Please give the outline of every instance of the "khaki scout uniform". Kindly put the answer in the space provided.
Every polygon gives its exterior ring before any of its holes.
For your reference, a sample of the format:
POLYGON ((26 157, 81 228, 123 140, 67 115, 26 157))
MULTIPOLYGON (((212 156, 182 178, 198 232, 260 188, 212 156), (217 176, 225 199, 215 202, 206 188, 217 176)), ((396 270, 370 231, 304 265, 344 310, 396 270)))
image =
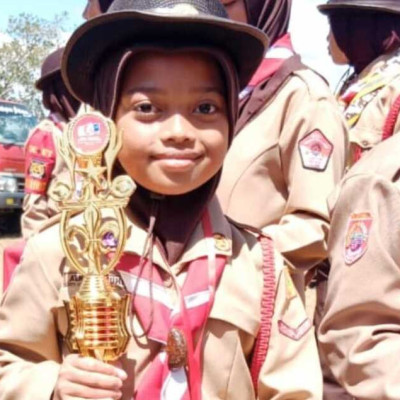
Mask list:
MULTIPOLYGON (((351 144, 349 160, 349 166, 353 165, 357 160, 355 157, 357 146, 361 149, 362 153, 369 150, 382 141, 385 124, 392 106, 397 98, 400 94, 400 65, 395 66, 382 73, 382 78, 385 82, 384 86, 368 93, 359 100, 361 111, 357 121, 353 124, 351 120, 354 115, 353 111, 357 112, 357 106, 344 108, 344 113, 349 122, 349 139, 351 144)), ((399 50, 394 53, 383 55, 376 59, 361 72, 357 80, 352 86, 359 81, 375 74, 389 61, 394 59, 395 55, 400 60, 399 50)), ((394 135, 400 131, 400 118, 396 120, 393 131, 394 135)))
POLYGON ((329 218, 326 199, 340 180, 344 171, 347 141, 345 124, 336 103, 325 82, 311 70, 295 71, 282 86, 279 91, 251 121, 236 136, 225 160, 221 182, 218 193, 224 211, 231 219, 262 229, 273 237, 276 247, 290 262, 294 268, 302 270, 296 278, 296 287, 303 293, 303 272, 313 267, 327 257, 327 236, 329 229, 329 218), (309 139, 313 137, 317 138, 317 144, 326 147, 323 157, 318 160, 318 151, 315 159, 308 152, 309 139))
MULTIPOLYGON (((18 268, 12 283, 3 298, 0 315, 0 400, 39 400, 49 400, 55 385, 63 355, 68 353, 64 344, 60 345, 67 329, 67 320, 62 301, 68 299, 68 287, 62 285, 69 271, 65 265, 58 232, 59 226, 55 225, 35 236, 28 242, 23 261, 18 268)), ((260 308, 262 293, 262 253, 255 236, 240 231, 225 220, 217 202, 213 200, 208 207, 213 231, 226 239, 216 241, 216 254, 228 255, 228 260, 216 293, 215 301, 206 327, 203 357, 203 399, 251 400, 255 398, 248 365, 260 324, 260 308)), ((261 370, 258 386, 258 399, 322 399, 322 380, 312 328, 300 331, 298 327, 303 326, 307 318, 303 305, 292 285, 280 256, 276 252, 276 296, 269 351, 261 370), (288 327, 284 330, 280 329, 282 322, 288 327)), ((131 339, 127 353, 122 358, 122 363, 129 376, 123 389, 123 399, 130 400, 135 387, 140 381, 153 356, 161 350, 161 344, 142 338, 131 339)), ((176 293, 169 273, 175 274, 179 284, 183 283, 186 263, 208 254, 202 229, 197 226, 180 261, 169 267, 158 250, 154 247, 154 263, 166 272, 164 284, 171 296, 176 302, 176 293)), ((128 240, 125 251, 141 255, 147 233, 136 224, 129 215, 128 240)), ((129 288, 129 273, 121 275, 129 288)), ((133 320, 136 333, 140 327, 138 321, 133 320)))
MULTIPOLYGON (((56 154, 50 154, 47 161, 52 164, 48 172, 51 172, 40 183, 44 185, 44 188, 40 188, 34 192, 25 194, 23 204, 23 213, 21 219, 21 226, 22 236, 26 238, 39 231, 43 223, 59 212, 57 206, 49 197, 47 193, 51 182, 62 173, 66 173, 65 164, 61 157, 56 154)), ((45 119, 31 133, 30 137, 27 139, 26 154, 31 153, 30 144, 30 140, 33 135, 42 134, 49 134, 53 139, 54 145, 54 149, 48 151, 55 152, 56 138, 61 137, 62 133, 58 126, 50 120, 45 119)), ((43 151, 42 147, 39 151, 43 151)))
POLYGON ((331 200, 333 211, 329 244, 331 264, 325 308, 325 315, 322 321, 319 336, 320 343, 326 359, 334 375, 347 391, 357 399, 392 400, 400 400, 399 365, 400 339, 400 191, 400 135, 396 135, 375 148, 351 169, 341 184, 340 189, 331 200))

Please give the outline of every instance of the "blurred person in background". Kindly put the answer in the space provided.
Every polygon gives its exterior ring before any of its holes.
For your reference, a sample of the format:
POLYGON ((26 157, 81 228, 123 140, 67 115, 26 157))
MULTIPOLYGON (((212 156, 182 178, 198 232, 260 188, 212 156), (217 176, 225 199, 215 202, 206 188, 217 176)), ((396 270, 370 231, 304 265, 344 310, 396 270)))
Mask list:
POLYGON ((47 117, 38 124, 30 133, 25 145, 25 194, 23 204, 23 213, 21 219, 21 225, 22 239, 15 242, 4 249, 3 258, 3 291, 7 288, 14 270, 20 259, 25 246, 26 239, 38 232, 43 225, 59 212, 57 205, 48 197, 48 190, 52 181, 66 172, 66 167, 62 157, 57 155, 56 144, 57 138, 61 137, 64 126, 69 120, 75 116, 80 104, 67 90, 61 76, 61 61, 64 49, 60 48, 50 54, 43 62, 40 77, 35 84, 36 88, 42 92, 42 100, 44 108, 49 112, 47 117))
POLYGON ((271 41, 271 47, 246 89, 240 93, 240 112, 233 143, 226 157, 218 195, 225 213, 235 221, 261 229, 272 236, 278 249, 290 263, 293 278, 300 295, 304 298, 305 273, 313 269, 327 257, 327 237, 329 229, 329 218, 326 200, 343 175, 347 142, 346 127, 335 99, 324 79, 302 63, 292 46, 288 28, 291 9, 291 0, 223 0, 225 7, 230 17, 237 21, 246 22, 264 31, 271 41))
POLYGON ((106 12, 110 6, 112 4, 113 0, 87 0, 87 4, 84 10, 83 14, 83 18, 87 20, 89 20, 102 14, 106 12))
MULTIPOLYGON (((325 316, 320 329, 319 338, 323 356, 334 375, 349 393, 357 398, 368 399, 399 399, 399 392, 391 382, 392 376, 396 369, 392 366, 390 354, 385 354, 385 346, 392 347, 395 355, 395 336, 383 333, 394 321, 391 314, 396 305, 388 306, 387 300, 394 294, 389 288, 395 286, 394 281, 397 277, 390 268, 392 253, 390 249, 396 238, 396 216, 391 206, 398 184, 397 152, 398 140, 394 137, 385 146, 382 142, 399 132, 400 92, 400 2, 391 0, 329 0, 326 4, 319 6, 320 11, 328 16, 331 29, 328 37, 330 54, 335 64, 349 64, 351 72, 341 86, 338 95, 349 129, 350 149, 348 167, 352 167, 335 195, 330 201, 332 220, 332 234, 329 240, 329 252, 332 265, 328 282, 318 286, 321 300, 317 310, 325 316), (376 151, 357 164, 375 146, 376 151), (373 285, 364 284, 365 276, 373 285), (386 228, 389 236, 382 235, 386 228), (387 279, 394 279, 389 285, 387 279)), ((324 373, 325 387, 335 385, 331 372, 325 368, 324 373)), ((340 399, 333 391, 330 399, 340 399)))
POLYGON ((26 238, 38 231, 43 222, 58 212, 57 208, 47 194, 51 181, 61 173, 66 168, 61 156, 57 156, 56 141, 61 135, 66 123, 75 116, 81 104, 68 91, 61 77, 61 61, 64 49, 63 47, 51 53, 44 61, 41 70, 41 76, 35 84, 36 88, 42 92, 43 106, 50 114, 30 133, 25 146, 25 194, 21 224, 22 236, 26 238))
POLYGON ((337 64, 348 64, 353 72, 345 79, 340 88, 338 96, 349 128, 349 136, 351 147, 349 162, 349 167, 360 159, 363 153, 400 130, 400 123, 397 118, 400 108, 400 2, 392 0, 359 0, 355 2, 351 0, 331 0, 326 4, 319 6, 320 11, 328 16, 330 27, 329 40, 329 51, 333 60, 337 64))

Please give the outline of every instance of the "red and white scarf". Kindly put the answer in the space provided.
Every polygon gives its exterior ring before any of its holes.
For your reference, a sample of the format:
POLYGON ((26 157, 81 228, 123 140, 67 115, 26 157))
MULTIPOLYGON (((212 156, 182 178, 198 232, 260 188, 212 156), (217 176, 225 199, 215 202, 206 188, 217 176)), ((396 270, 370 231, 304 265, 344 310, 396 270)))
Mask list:
POLYGON ((206 213, 202 223, 208 249, 208 255, 197 259, 189 263, 186 278, 182 288, 177 287, 179 298, 178 305, 173 306, 162 279, 157 266, 146 263, 139 278, 140 264, 140 257, 132 254, 125 254, 120 261, 118 270, 128 272, 132 278, 128 288, 129 292, 135 290, 133 302, 133 311, 137 316, 144 330, 148 329, 147 337, 152 340, 166 345, 169 334, 172 328, 177 328, 184 334, 187 344, 187 367, 170 370, 168 363, 168 354, 164 351, 159 353, 139 383, 134 395, 135 400, 201 400, 201 352, 204 329, 214 301, 215 291, 226 264, 226 257, 215 254, 215 246, 208 214, 206 213), (194 337, 198 337, 196 344, 194 337))
POLYGON ((266 79, 274 75, 281 67, 286 60, 295 55, 291 40, 290 34, 287 33, 276 41, 267 52, 263 60, 247 86, 239 95, 239 99, 242 100, 252 93, 253 89, 260 83, 266 79))

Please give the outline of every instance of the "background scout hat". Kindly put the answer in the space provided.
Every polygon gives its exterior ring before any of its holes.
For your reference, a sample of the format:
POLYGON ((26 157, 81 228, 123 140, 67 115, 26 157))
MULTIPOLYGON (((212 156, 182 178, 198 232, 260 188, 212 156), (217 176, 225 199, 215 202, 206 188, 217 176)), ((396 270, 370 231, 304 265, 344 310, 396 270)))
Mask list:
POLYGON ((46 82, 54 78, 57 73, 61 73, 61 64, 64 48, 60 48, 48 55, 42 64, 41 69, 41 75, 39 79, 35 83, 35 87, 39 90, 43 90, 43 88, 46 84, 46 82))
POLYGON ((85 23, 75 31, 67 44, 64 54, 62 69, 63 76, 68 88, 76 97, 85 102, 90 102, 92 98, 94 89, 94 76, 98 63, 104 55, 116 48, 139 46, 149 44, 167 44, 171 47, 198 44, 204 47, 213 47, 220 48, 230 56, 237 69, 241 88, 245 87, 261 61, 267 46, 268 41, 264 33, 254 27, 229 20, 222 4, 217 0, 115 0, 107 12, 85 23))
POLYGON ((327 14, 332 11, 336 10, 345 9, 359 9, 375 11, 388 12, 393 13, 400 14, 400 0, 328 0, 327 4, 319 5, 318 8, 322 13, 327 14))

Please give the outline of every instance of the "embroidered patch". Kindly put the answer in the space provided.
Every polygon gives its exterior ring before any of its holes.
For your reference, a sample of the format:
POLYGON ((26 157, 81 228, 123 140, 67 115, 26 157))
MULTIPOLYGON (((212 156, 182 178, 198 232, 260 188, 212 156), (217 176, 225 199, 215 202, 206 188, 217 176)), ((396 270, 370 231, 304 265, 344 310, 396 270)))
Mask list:
POLYGON ((365 253, 367 249, 368 239, 372 223, 372 218, 369 212, 363 213, 352 213, 348 221, 345 239, 344 257, 346 264, 350 265, 361 258, 365 253))
POLYGON ((307 169, 319 171, 324 171, 328 164, 332 153, 334 148, 333 144, 324 136, 322 132, 318 130, 314 130, 305 136, 299 143, 299 149, 301 157, 303 167, 307 169))
POLYGON ((297 341, 301 339, 311 328, 312 327, 312 323, 310 319, 306 318, 297 328, 293 328, 291 327, 281 320, 278 321, 278 324, 279 332, 283 335, 293 340, 297 341))
POLYGON ((28 172, 29 176, 35 179, 42 179, 45 177, 46 173, 46 165, 44 162, 37 160, 33 159, 30 164, 28 172))

